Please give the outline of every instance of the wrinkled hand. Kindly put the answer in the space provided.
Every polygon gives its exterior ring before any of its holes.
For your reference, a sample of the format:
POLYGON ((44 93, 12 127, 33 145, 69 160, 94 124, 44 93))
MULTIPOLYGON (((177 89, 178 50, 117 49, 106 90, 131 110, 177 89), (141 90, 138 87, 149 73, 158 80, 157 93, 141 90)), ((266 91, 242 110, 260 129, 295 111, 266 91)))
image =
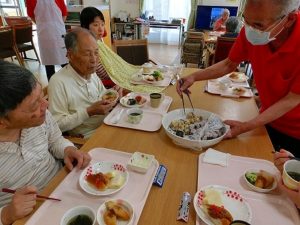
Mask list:
POLYGON ((225 138, 233 138, 245 132, 249 131, 249 130, 248 126, 246 122, 242 122, 233 120, 225 120, 224 123, 230 126, 230 129, 228 133, 226 134, 225 138))
POLYGON ((183 93, 186 89, 189 93, 191 92, 187 89, 192 86, 195 81, 193 76, 189 76, 187 77, 181 78, 181 83, 182 81, 181 85, 179 81, 177 82, 176 87, 177 92, 181 97, 182 95, 182 91, 183 93))
POLYGON ((296 206, 300 209, 300 183, 298 186, 298 190, 296 191, 290 189, 286 187, 283 183, 282 179, 280 179, 279 183, 278 181, 278 186, 280 190, 284 192, 290 199, 290 200, 294 202, 296 206))
POLYGON ((12 196, 12 200, 9 205, 5 206, 2 211, 1 216, 2 222, 4 225, 8 224, 12 224, 13 222, 26 216, 32 212, 36 204, 36 195, 37 191, 36 187, 32 186, 28 186, 16 190, 15 194, 12 196))
POLYGON ((294 155, 289 152, 283 149, 279 149, 281 150, 279 152, 275 152, 273 156, 274 158, 274 164, 282 174, 283 170, 283 166, 286 161, 290 160, 289 157, 289 156, 293 156, 294 155))
POLYGON ((81 169, 85 168, 89 163, 91 160, 91 158, 89 154, 83 152, 72 146, 68 146, 70 147, 66 147, 64 151, 65 152, 64 157, 64 162, 66 166, 69 170, 73 170, 73 166, 72 162, 77 161, 77 163, 76 168, 81 169))
POLYGON ((87 108, 87 112, 89 116, 98 115, 104 115, 108 113, 114 106, 117 103, 115 102, 111 102, 106 100, 102 100, 94 103, 90 106, 87 108))
POLYGON ((118 92, 119 96, 120 99, 123 95, 123 88, 117 85, 115 85, 112 89, 118 92))

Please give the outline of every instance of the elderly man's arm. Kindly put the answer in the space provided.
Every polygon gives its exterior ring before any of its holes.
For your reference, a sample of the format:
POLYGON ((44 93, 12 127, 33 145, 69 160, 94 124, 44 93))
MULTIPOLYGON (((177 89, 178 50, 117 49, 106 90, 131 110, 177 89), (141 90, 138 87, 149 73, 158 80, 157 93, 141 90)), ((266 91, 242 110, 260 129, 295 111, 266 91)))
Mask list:
POLYGON ((231 129, 231 130, 227 137, 235 137, 240 134, 251 130, 269 123, 279 118, 300 104, 300 95, 290 92, 285 96, 266 110, 253 119, 245 122, 236 121, 232 120, 228 120, 224 121, 226 124, 230 125, 231 129))

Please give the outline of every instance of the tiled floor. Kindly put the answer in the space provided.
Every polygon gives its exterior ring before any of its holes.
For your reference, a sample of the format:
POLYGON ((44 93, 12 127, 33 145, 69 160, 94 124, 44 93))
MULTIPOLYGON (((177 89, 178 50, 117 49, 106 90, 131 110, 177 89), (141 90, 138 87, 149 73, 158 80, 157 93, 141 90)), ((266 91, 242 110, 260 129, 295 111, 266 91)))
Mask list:
MULTIPOLYGON (((169 65, 176 63, 179 63, 180 54, 180 50, 177 45, 152 44, 148 44, 149 50, 149 57, 155 62, 160 64, 169 65)), ((33 72, 42 84, 44 86, 48 84, 44 66, 40 64, 36 61, 30 60, 26 60, 25 62, 26 68, 33 72)), ((34 52, 32 51, 27 52, 27 56, 31 58, 35 58, 34 52)), ((38 45, 36 39, 35 41, 35 45, 38 49, 38 45)), ((60 66, 57 66, 56 70, 60 70, 60 66)), ((13 61, 17 64, 19 63, 15 60, 13 61)), ((9 60, 11 59, 6 59, 9 60)))

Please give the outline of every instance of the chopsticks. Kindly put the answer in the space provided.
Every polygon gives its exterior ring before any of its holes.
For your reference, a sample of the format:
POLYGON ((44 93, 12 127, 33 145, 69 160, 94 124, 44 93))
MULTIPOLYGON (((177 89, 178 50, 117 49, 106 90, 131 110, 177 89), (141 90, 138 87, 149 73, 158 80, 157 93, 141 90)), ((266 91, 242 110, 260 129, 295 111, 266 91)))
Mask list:
MULTIPOLYGON (((54 198, 40 195, 37 195, 37 198, 40 198, 50 200, 61 201, 61 199, 54 198)), ((1 192, 10 193, 14 194, 16 191, 17 190, 13 190, 8 188, 3 188, 2 187, 1 192)))
MULTIPOLYGON (((188 89, 184 90, 183 93, 185 93, 187 96, 192 107, 192 108, 194 112, 194 107, 191 100, 189 91, 188 90, 188 89)), ((183 80, 180 79, 178 75, 177 77, 179 84, 180 88, 183 84, 183 80)), ((185 110, 184 103, 183 95, 181 95, 182 102, 184 111, 184 115, 185 114, 185 110)))
MULTIPOLYGON (((290 155, 286 157, 279 157, 281 158, 285 158, 292 159, 300 161, 300 158, 299 157, 295 157, 290 155)), ((270 153, 275 153, 278 151, 273 151, 270 153)))

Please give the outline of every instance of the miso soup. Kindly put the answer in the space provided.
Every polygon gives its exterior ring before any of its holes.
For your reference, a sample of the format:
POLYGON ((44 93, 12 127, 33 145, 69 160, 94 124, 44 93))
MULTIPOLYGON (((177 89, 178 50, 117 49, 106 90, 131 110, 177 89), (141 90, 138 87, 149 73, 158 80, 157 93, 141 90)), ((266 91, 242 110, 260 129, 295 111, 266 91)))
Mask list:
POLYGON ((300 180, 300 173, 290 171, 286 173, 295 180, 299 182, 300 180))
POLYGON ((92 225, 93 223, 92 219, 89 216, 85 215, 78 215, 74 217, 66 224, 69 225, 92 225))

